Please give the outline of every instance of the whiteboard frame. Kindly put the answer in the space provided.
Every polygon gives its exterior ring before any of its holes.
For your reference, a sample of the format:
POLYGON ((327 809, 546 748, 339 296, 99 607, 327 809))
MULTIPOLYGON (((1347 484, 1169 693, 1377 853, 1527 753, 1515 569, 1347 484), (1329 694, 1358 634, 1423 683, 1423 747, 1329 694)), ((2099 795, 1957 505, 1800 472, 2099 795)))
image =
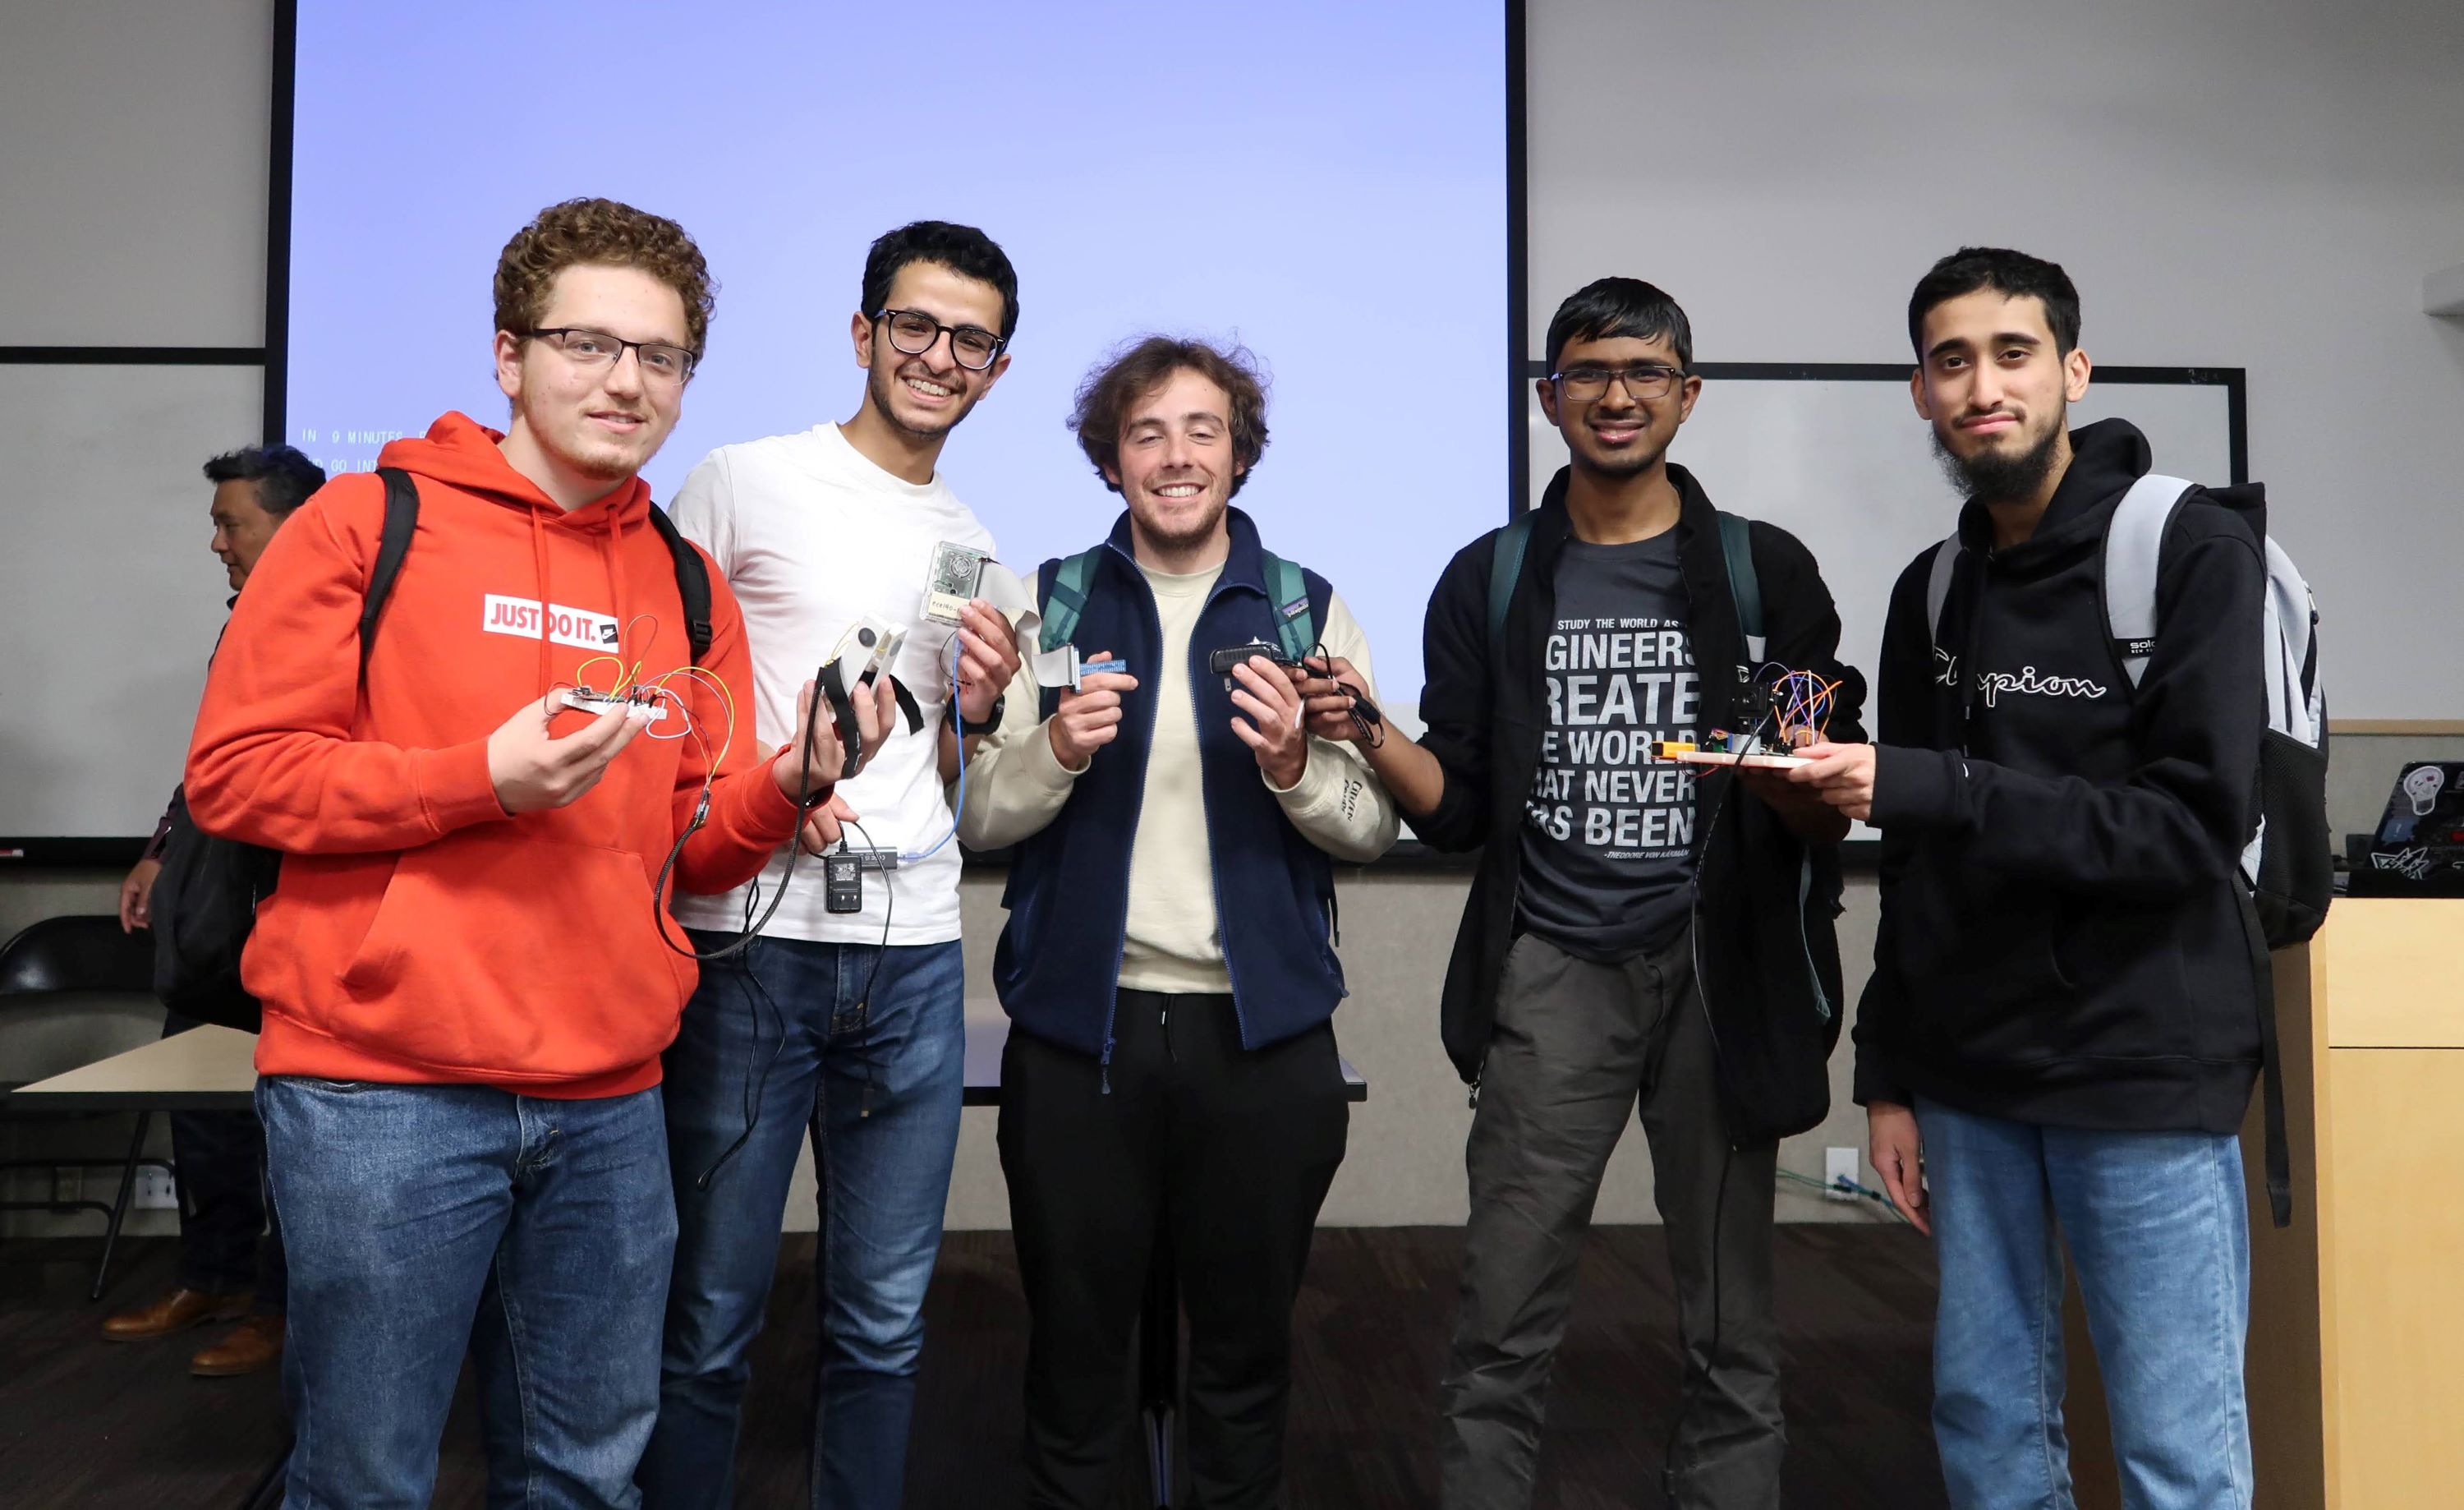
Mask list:
MULTIPOLYGON (((2247 438, 2247 369, 2241 367, 2203 366, 2097 366, 2094 380, 2103 384, 2213 387, 2225 389, 2228 406, 2228 441, 2232 484, 2238 486, 2250 481, 2247 438)), ((1688 370, 1707 382, 1735 381, 1877 382, 1904 387, 1916 366, 1910 363, 1697 363, 1688 370)), ((1526 361, 1523 373, 1526 382, 1548 378, 1550 364, 1537 358, 1526 361)), ((1510 499, 1507 516, 1509 522, 1525 509, 1539 506, 1539 498, 1510 499)), ((1518 417, 1525 413, 1518 399, 1518 417)))

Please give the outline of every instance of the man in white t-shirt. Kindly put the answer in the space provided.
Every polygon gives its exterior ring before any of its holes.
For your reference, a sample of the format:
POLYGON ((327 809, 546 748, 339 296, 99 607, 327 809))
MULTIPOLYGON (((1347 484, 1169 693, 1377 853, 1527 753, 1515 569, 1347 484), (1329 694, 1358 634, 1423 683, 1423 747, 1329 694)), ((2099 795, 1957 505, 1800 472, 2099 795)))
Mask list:
POLYGON ((855 849, 896 854, 895 869, 865 868, 860 910, 829 912, 820 865, 800 864, 783 898, 784 850, 754 886, 722 897, 679 899, 675 912, 705 952, 726 945, 777 900, 759 940, 736 957, 707 965, 665 1062, 666 1109, 679 1232, 666 1323, 659 1419, 638 1475, 647 1510, 733 1504, 735 1451, 752 1344, 768 1303, 787 1190, 808 1126, 819 1168, 819 1354, 812 1495, 815 1505, 891 1509, 899 1505, 927 1284, 935 1261, 960 1117, 964 1039, 958 850, 945 787, 959 771, 959 740, 992 724, 1019 658, 1009 624, 986 602, 969 605, 966 632, 922 618, 928 567, 942 542, 991 553, 994 540, 935 472, 946 436, 1004 372, 1018 312, 1015 273, 1003 252, 979 230, 928 220, 889 232, 871 246, 851 334, 866 393, 853 419, 715 450, 685 479, 671 511, 683 533, 711 551, 741 604, 755 664, 757 727, 765 740, 795 725, 797 692, 865 615, 909 631, 891 671, 912 696, 915 722, 893 734, 862 775, 839 784, 855 849))

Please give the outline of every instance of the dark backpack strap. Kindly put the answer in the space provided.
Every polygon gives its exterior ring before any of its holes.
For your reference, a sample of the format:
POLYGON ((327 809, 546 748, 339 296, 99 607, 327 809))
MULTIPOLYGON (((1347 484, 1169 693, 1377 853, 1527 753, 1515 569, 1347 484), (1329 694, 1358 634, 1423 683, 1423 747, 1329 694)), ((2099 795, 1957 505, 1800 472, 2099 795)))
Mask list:
POLYGON ((2289 1144, 2273 974, 2273 962, 2254 899, 2246 887, 2235 884, 2258 1002, 2258 1022, 2261 1055, 2261 1089, 2264 1130, 2264 1170, 2273 1224, 2279 1229, 2290 1227, 2292 1212, 2289 1144))
POLYGON ((1302 567, 1270 552, 1262 550, 1262 565, 1271 611, 1275 619, 1278 637, 1286 656, 1297 662, 1314 652, 1319 634, 1309 587, 1302 567))
POLYGON ((913 693, 894 676, 890 676, 890 680, 895 702, 904 719, 908 732, 913 734, 920 731, 923 725, 923 718, 919 705, 913 693))
POLYGON ((1083 610, 1098 563, 1098 554, 1105 546, 1098 546, 1073 556, 1047 562, 1039 574, 1041 629, 1039 642, 1042 649, 1048 651, 1070 642, 1083 610))
POLYGON ((1720 510, 1717 517, 1728 582, 1749 659, 1758 666, 1763 661, 1767 643, 1757 570, 1752 556, 1749 523, 1745 518, 1720 510))
POLYGON ((1487 638, 1493 650, 1502 636, 1513 592, 1520 577, 1535 518, 1534 512, 1528 510, 1501 529, 1496 540, 1492 559, 1487 600, 1487 638))
POLYGON ((1941 650, 1943 619, 1963 548, 1957 535, 1953 533, 1935 547, 1928 569, 1926 595, 1926 617, 1933 649, 1941 650))
POLYGON ((649 511, 651 522, 672 557, 676 582, 682 602, 693 664, 703 664, 713 640, 713 594, 707 563, 700 553, 686 540, 663 508, 652 506, 649 511))
POLYGON ((380 468, 385 493, 385 516, 379 550, 364 595, 359 633, 361 679, 364 681, 376 627, 415 535, 420 504, 416 484, 409 474, 398 468, 380 468))

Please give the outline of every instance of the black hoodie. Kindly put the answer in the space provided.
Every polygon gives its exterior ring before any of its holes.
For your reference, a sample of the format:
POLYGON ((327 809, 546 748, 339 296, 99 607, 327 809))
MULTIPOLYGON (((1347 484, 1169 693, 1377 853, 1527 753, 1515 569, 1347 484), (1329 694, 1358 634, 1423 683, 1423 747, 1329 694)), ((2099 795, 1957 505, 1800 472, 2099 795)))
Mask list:
POLYGON ((1958 520, 1964 546, 1936 645, 1925 612, 1931 548, 1903 570, 1891 597, 1877 684, 1880 746, 1871 821, 1883 833, 1881 931, 1857 1030, 1857 1099, 1907 1101, 1914 1093, 1975 1114, 2086 1129, 2235 1131, 2259 1064, 2259 998, 2236 867, 2256 817, 2255 787, 2266 706, 2260 655, 2264 564, 2251 529, 2209 489, 2194 493, 2176 513, 2159 552, 2157 644, 2134 691, 2114 655, 2101 596, 2102 539, 2115 505, 2151 463, 2147 441, 2132 425, 2113 419, 2073 433, 2074 457, 2032 539, 1996 551, 1987 509, 1971 500, 1958 520))
MULTIPOLYGON (((1554 571, 1573 528, 1564 500, 1571 474, 1562 469, 1545 491, 1497 644, 1488 635, 1488 592, 1499 529, 1461 549, 1440 578, 1426 615, 1423 744, 1445 767, 1443 796, 1434 812, 1412 819, 1415 834, 1441 851, 1483 850, 1446 974, 1441 1006, 1444 1046, 1465 1080, 1477 1083, 1494 1027, 1496 996, 1514 925, 1526 810, 1547 724, 1544 644, 1555 617, 1554 571)), ((1802 841, 1726 771, 1706 767, 1696 780, 1694 952, 1698 983, 1715 1031, 1719 1078, 1732 1141, 1745 1147, 1815 1126, 1829 1110, 1828 1057, 1837 1039, 1842 993, 1835 923, 1840 888, 1837 845, 1802 841)), ((1836 660, 1840 621, 1812 555, 1788 532, 1759 521, 1749 523, 1750 548, 1766 618, 1768 660, 1815 672, 1842 684, 1829 731, 1836 740, 1861 740, 1862 677, 1836 660)), ((1714 504, 1683 466, 1666 468, 1681 499, 1677 544, 1695 662, 1703 669, 1700 727, 1717 727, 1733 719, 1739 673, 1749 672, 1714 504)))

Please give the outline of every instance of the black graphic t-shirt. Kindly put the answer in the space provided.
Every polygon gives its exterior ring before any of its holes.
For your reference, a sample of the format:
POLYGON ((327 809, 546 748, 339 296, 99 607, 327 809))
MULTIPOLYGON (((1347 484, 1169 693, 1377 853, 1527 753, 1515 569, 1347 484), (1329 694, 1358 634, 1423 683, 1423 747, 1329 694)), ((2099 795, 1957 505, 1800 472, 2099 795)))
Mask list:
POLYGON ((1612 964, 1664 945, 1682 930, 1690 906, 1694 781, 1691 767, 1648 759, 1652 740, 1695 740, 1701 700, 1673 529, 1647 540, 1612 545, 1568 540, 1554 574, 1556 621, 1546 642, 1547 725, 1527 810, 1518 911, 1522 927, 1573 956, 1612 964))

